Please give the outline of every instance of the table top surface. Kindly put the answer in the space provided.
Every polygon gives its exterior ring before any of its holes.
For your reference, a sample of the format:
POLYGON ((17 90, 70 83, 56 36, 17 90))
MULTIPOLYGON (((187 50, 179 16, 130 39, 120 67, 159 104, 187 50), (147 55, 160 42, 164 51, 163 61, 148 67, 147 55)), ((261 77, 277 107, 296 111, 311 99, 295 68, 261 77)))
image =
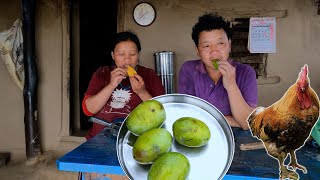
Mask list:
MULTIPOLYGON (((125 175, 118 161, 116 149, 116 137, 109 135, 105 135, 108 129, 106 129, 90 140, 82 144, 73 150, 63 156, 56 161, 57 168, 64 171, 83 172, 89 172, 109 174, 125 175)), ((240 144, 259 141, 257 139, 252 137, 250 131, 244 131, 239 128, 232 128, 235 139, 235 150, 233 160, 228 172, 223 179, 258 179, 278 179, 279 177, 279 168, 278 161, 267 154, 265 149, 242 151, 239 148, 240 144)), ((296 155, 298 163, 306 167, 309 173, 303 174, 301 170, 297 170, 301 179, 318 179, 320 172, 320 155, 319 151, 320 150, 306 143, 303 147, 296 151, 296 155)), ((285 162, 286 164, 290 161, 288 157, 285 162)))

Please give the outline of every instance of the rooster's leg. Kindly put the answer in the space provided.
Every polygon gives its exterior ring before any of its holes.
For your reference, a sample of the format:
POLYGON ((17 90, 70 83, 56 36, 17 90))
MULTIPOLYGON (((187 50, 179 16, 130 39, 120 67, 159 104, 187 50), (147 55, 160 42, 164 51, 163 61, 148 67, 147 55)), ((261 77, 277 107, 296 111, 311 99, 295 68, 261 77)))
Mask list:
POLYGON ((287 167, 283 164, 284 162, 284 158, 286 157, 285 155, 283 156, 284 153, 281 153, 277 158, 279 163, 280 171, 280 179, 283 180, 288 178, 291 179, 295 180, 299 179, 299 175, 294 171, 287 169, 287 167))
POLYGON ((297 163, 296 156, 294 151, 290 151, 291 161, 289 165, 290 166, 295 170, 297 168, 303 171, 304 175, 305 174, 307 173, 307 169, 303 166, 297 163))

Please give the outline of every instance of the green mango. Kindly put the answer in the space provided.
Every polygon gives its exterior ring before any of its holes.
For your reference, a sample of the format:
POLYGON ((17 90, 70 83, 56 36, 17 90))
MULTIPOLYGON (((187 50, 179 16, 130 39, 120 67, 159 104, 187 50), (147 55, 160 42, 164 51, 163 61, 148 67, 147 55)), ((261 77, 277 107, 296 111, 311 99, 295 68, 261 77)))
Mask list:
POLYGON ((151 167, 148 173, 148 180, 184 180, 188 177, 190 170, 190 163, 187 157, 184 155, 178 152, 168 152, 159 157, 154 163, 151 167))
POLYGON ((139 136, 133 146, 132 154, 134 159, 140 164, 152 164, 158 157, 167 152, 170 151, 173 141, 172 135, 171 135, 169 131, 163 128, 156 128, 148 131, 139 136))
POLYGON ((166 118, 166 115, 165 110, 163 106, 159 101, 155 100, 148 100, 141 103, 134 109, 131 112, 128 116, 126 120, 126 125, 129 131, 134 134, 138 136, 147 131, 154 128, 159 128, 164 122, 166 118))
POLYGON ((180 118, 174 122, 172 127, 173 135, 175 139, 179 144, 190 147, 199 147, 204 145, 207 144, 210 139, 211 135, 209 127, 203 122, 201 120, 191 117, 183 117, 181 118, 180 118))
POLYGON ((212 63, 213 65, 215 70, 218 70, 219 64, 218 66, 217 61, 220 59, 212 59, 212 63))

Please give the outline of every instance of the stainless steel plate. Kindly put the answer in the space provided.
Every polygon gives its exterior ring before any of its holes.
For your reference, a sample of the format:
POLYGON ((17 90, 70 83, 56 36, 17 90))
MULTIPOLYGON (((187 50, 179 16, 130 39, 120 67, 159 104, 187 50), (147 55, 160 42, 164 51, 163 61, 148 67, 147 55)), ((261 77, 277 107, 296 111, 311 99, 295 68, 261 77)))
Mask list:
MULTIPOLYGON (((191 180, 206 180, 221 179, 227 172, 232 162, 234 151, 234 139, 232 131, 228 123, 220 111, 207 102, 199 98, 193 96, 181 94, 169 94, 152 98, 159 101, 164 105, 166 113, 166 119, 164 125, 161 127, 168 130, 173 136, 172 129, 172 125, 178 118, 185 117, 194 117, 206 123, 210 129, 211 133, 211 138, 207 145, 200 147, 196 147, 192 148, 183 146, 174 141, 171 151, 183 153, 189 160, 191 165, 190 173, 188 179, 191 180)), ((132 147, 137 137, 130 133, 123 122, 117 137, 117 153, 119 162, 123 170, 131 180, 147 180, 148 172, 151 165, 140 165, 132 158, 132 147)))

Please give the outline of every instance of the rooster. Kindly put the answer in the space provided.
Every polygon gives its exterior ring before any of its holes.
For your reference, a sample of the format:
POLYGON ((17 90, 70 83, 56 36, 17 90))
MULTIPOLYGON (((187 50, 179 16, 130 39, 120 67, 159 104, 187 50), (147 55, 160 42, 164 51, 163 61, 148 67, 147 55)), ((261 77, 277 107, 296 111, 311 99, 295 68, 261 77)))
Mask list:
POLYGON ((306 65, 302 67, 297 80, 287 91, 282 98, 272 105, 266 108, 262 107, 258 107, 249 115, 247 120, 253 137, 255 137, 262 141, 267 152, 270 156, 278 160, 279 164, 279 173, 280 179, 284 179, 288 178, 293 179, 299 179, 299 175, 296 171, 297 168, 301 170, 306 174, 308 170, 297 162, 295 151, 304 145, 309 136, 311 131, 319 116, 319 99, 315 92, 311 87, 309 83, 308 72, 308 66, 306 65), (287 167, 284 162, 288 154, 291 156, 291 160, 287 167))

